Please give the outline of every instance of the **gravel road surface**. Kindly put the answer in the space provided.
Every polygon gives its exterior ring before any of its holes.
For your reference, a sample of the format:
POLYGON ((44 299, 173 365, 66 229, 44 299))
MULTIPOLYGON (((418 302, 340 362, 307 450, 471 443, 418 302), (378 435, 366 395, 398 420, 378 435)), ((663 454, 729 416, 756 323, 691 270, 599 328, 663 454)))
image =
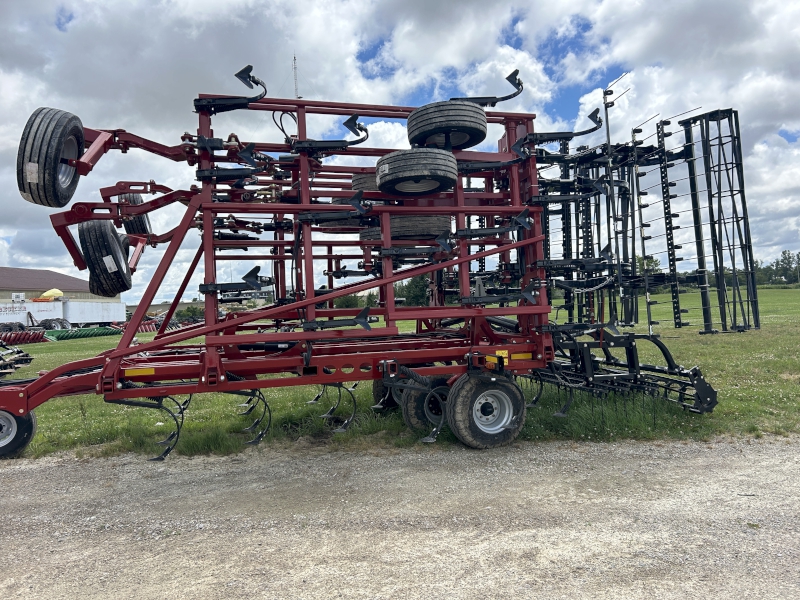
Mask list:
POLYGON ((290 449, 261 448, 233 457, 170 458, 162 464, 131 455, 108 459, 79 459, 69 456, 0 461, 0 598, 175 598, 742 598, 800 598, 800 437, 704 443, 525 443, 499 450, 475 451, 459 447, 428 447, 359 453, 300 446, 290 449))

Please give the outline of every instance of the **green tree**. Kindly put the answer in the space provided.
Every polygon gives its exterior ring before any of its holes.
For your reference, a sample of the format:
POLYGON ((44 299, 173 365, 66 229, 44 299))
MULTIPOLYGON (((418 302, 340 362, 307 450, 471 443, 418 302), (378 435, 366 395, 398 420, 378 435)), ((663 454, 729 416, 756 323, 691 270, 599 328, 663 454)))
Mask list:
POLYGON ((204 306, 199 304, 190 304, 186 309, 176 311, 174 317, 176 319, 179 321, 193 319, 198 319, 203 318, 204 314, 204 306))
POLYGON ((649 272, 659 272, 661 269, 660 261, 656 258, 651 258, 645 259, 641 256, 636 256, 636 266, 638 274, 644 274, 645 270, 649 272))
POLYGON ((364 306, 369 307, 378 307, 378 296, 374 291, 370 291, 364 299, 364 306))
POLYGON ((360 306, 359 299, 358 295, 347 295, 349 296, 344 296, 334 299, 334 307, 338 309, 349 308, 357 308, 360 306))
POLYGON ((395 298, 405 298, 405 305, 410 306, 428 306, 429 302, 428 297, 428 280, 426 276, 421 275, 401 282, 395 285, 395 298))

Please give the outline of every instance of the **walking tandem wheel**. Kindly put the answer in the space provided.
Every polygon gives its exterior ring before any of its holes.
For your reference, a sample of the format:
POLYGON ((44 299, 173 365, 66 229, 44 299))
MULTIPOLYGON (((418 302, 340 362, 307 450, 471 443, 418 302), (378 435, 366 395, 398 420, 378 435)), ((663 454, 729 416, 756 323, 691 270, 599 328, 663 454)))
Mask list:
MULTIPOLYGON (((90 288, 97 294, 111 296, 131 290, 142 253, 160 246, 164 252, 117 347, 98 357, 75 361, 26 380, 0 379, 0 456, 18 455, 34 436, 36 407, 56 396, 95 394, 110 402, 166 411, 176 429, 163 441, 163 460, 178 442, 187 406, 177 396, 218 392, 245 397, 240 414, 253 417, 251 444, 266 436, 273 419, 264 389, 301 385, 322 386, 313 404, 335 390, 336 400, 322 418, 338 421, 336 431, 347 431, 357 416, 356 383, 370 380, 376 411, 400 407, 406 424, 432 443, 445 425, 468 447, 489 448, 512 442, 524 426, 527 407, 537 404, 544 383, 590 384, 598 358, 569 347, 575 319, 561 325, 550 320, 555 290, 566 290, 565 299, 581 298, 579 319, 584 333, 601 330, 605 293, 630 295, 650 280, 635 277, 635 256, 622 256, 586 222, 582 222, 583 259, 553 260, 549 219, 553 202, 576 209, 570 215, 593 216, 583 205, 605 195, 610 208, 616 207, 617 170, 624 168, 610 142, 594 151, 609 158, 605 176, 581 167, 557 185, 540 177, 540 166, 559 162, 580 165, 589 154, 569 155, 568 140, 598 130, 604 121, 593 112, 594 127, 582 132, 535 133, 535 114, 497 110, 495 105, 524 92, 517 70, 506 78, 515 91, 502 97, 457 98, 417 108, 271 98, 249 65, 235 76, 249 88, 262 88, 255 96, 201 95, 193 101, 199 126, 171 147, 120 129, 91 129, 66 111, 43 107, 34 112, 23 132, 17 160, 18 189, 25 201, 62 210, 50 218, 78 270, 89 270, 90 288), (101 202, 69 203, 79 183, 108 152, 142 150, 193 168, 196 184, 175 190, 152 181, 121 181, 100 189, 101 202), (271 141, 249 140, 242 133, 216 138, 211 122, 218 113, 231 111, 271 113, 282 137, 271 141), (180 267, 184 277, 154 339, 138 344, 133 337, 172 267, 180 267), (360 118, 407 120, 410 149, 369 146, 369 131, 360 118), (172 328, 169 324, 194 274, 202 273, 203 321, 172 328), (349 139, 317 140, 309 136, 309 116, 340 115, 349 139), (151 230, 150 214, 167 207, 183 209, 183 215, 171 230, 160 233, 151 230), (189 266, 176 264, 177 254, 190 231, 199 231, 201 241, 189 266), (491 125, 503 131, 496 151, 476 150, 491 125), (396 296, 396 285, 412 280, 422 292, 413 303, 396 296), (223 281, 219 274, 244 261, 249 263, 239 282, 223 281), (374 158, 374 166, 345 166, 341 158, 374 158), (370 307, 355 307, 341 299, 370 295, 370 307), (353 407, 341 421, 333 417, 343 398, 353 407), (539 147, 559 140, 566 152, 558 155, 539 147), (226 313, 219 310, 231 304, 242 309, 226 313)), ((647 375, 678 382, 682 402, 709 411, 717 401, 691 402, 711 389, 696 370, 668 367, 668 373, 647 375)), ((647 381, 633 351, 624 366, 607 363, 599 374, 611 390, 615 381, 647 381)), ((591 348, 604 353, 612 336, 599 335, 591 348)), ((620 322, 612 302, 610 327, 620 322)))

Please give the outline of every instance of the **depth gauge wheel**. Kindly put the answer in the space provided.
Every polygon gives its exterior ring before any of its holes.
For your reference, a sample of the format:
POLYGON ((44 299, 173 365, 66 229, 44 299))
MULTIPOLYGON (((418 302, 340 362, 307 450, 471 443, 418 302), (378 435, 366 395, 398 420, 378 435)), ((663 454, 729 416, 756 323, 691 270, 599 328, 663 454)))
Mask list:
POLYGON ((75 191, 80 177, 75 167, 69 165, 66 161, 77 159, 84 153, 84 134, 82 124, 79 118, 67 112, 50 108, 38 108, 30 117, 23 131, 19 146, 16 165, 18 188, 24 199, 35 204, 53 208, 60 208, 69 203, 75 191))
POLYGON ((79 223, 79 236, 81 248, 90 274, 89 282, 90 292, 96 295, 111 297, 131 289, 132 281, 128 260, 129 242, 127 235, 120 237, 110 220, 99 220, 79 223))
POLYGON ((13 458, 21 454, 30 443, 34 436, 36 431, 36 417, 33 411, 29 412, 27 415, 18 417, 6 411, 0 410, 0 458, 13 458))
POLYGON ((516 438, 524 425, 526 414, 525 398, 520 388, 516 383, 501 376, 496 377, 494 381, 486 380, 466 373, 452 386, 446 407, 447 423, 457 438, 469 447, 481 449, 497 447, 510 443, 516 438))
POLYGON ((411 112, 407 121, 408 138, 410 143, 430 148, 446 149, 449 143, 450 149, 454 150, 467 148, 477 145, 485 139, 487 134, 487 124, 486 115, 482 107, 475 103, 467 101, 453 100, 429 104, 418 108, 411 112))
POLYGON ((376 164, 377 181, 380 191, 388 195, 409 197, 428 195, 446 191, 454 187, 458 177, 457 161, 451 152, 434 148, 414 148, 390 153, 380 158, 376 164))

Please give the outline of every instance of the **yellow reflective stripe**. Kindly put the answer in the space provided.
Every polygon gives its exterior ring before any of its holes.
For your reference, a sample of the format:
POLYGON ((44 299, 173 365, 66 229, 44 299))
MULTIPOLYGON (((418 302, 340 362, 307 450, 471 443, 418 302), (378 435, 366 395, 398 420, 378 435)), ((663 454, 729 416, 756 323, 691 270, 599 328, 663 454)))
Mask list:
POLYGON ((124 369, 124 376, 134 376, 151 375, 155 375, 155 368, 140 368, 138 369, 124 369))

